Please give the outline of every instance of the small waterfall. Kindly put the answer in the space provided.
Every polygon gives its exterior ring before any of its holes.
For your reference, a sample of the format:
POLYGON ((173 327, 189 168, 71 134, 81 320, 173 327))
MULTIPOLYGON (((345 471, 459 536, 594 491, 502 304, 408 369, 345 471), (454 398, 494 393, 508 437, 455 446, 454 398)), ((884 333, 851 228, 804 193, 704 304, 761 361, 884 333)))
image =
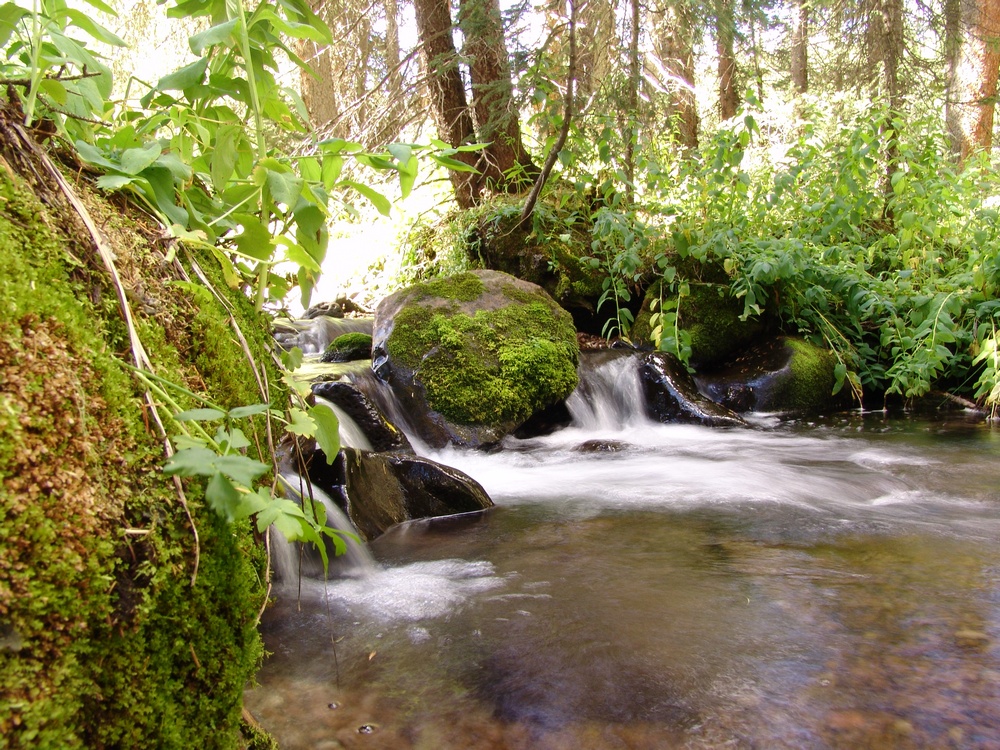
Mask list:
MULTIPOLYGON (((303 577, 322 578, 324 574, 320 554, 309 545, 288 542, 280 533, 271 532, 272 568, 280 581, 291 582, 297 581, 300 571, 303 577)), ((330 564, 329 569, 330 577, 341 575, 366 576, 378 569, 378 565, 363 541, 345 538, 347 549, 343 555, 335 557, 332 541, 326 544, 330 564)), ((313 485, 311 491, 314 499, 322 503, 326 511, 326 525, 331 528, 356 534, 356 530, 349 518, 334 500, 317 486, 313 485)), ((290 496, 298 498, 305 489, 305 481, 295 473, 282 474, 283 485, 290 496)))
POLYGON ((638 359, 632 351, 611 350, 583 353, 579 369, 579 385, 566 401, 575 426, 588 431, 618 431, 626 428, 649 424, 638 369, 638 359))
POLYGON ((297 346, 306 354, 321 354, 330 342, 343 334, 356 332, 372 334, 373 318, 334 318, 327 316, 320 316, 314 319, 305 319, 290 321, 283 321, 276 325, 274 339, 285 351, 297 346))
POLYGON ((324 397, 316 395, 315 399, 316 405, 323 404, 333 410, 339 422, 339 428, 340 440, 342 447, 347 447, 369 451, 373 450, 373 446, 368 438, 351 416, 338 406, 324 397))

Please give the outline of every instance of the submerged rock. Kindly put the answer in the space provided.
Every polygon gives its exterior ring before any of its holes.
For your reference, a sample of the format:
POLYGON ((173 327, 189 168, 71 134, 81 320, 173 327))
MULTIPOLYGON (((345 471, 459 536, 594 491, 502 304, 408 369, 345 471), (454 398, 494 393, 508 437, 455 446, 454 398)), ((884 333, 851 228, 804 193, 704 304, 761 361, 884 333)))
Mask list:
POLYGON ((735 411, 814 413, 822 410, 843 408, 849 404, 849 390, 845 388, 834 395, 836 356, 832 351, 821 348, 795 337, 780 336, 750 349, 731 364, 715 372, 699 374, 694 378, 700 390, 710 398, 735 411))
POLYGON ((316 383, 313 387, 313 393, 326 399, 338 407, 352 419, 368 440, 375 451, 391 451, 412 453, 413 449, 405 434, 387 419, 380 409, 376 406, 352 383, 341 381, 316 383))
POLYGON ((475 271, 412 286, 385 299, 377 309, 373 340, 373 370, 403 400, 415 431, 434 448, 450 444, 478 447, 493 445, 537 413, 565 399, 576 388, 579 351, 572 319, 542 288, 503 273, 491 271, 475 271))
POLYGON ((700 393, 694 380, 682 363, 673 355, 662 352, 654 352, 643 356, 639 369, 639 374, 646 401, 647 414, 653 419, 662 423, 685 422, 714 426, 745 426, 745 421, 728 408, 707 398, 700 393))
POLYGON ((309 468, 310 479, 339 502, 362 537, 370 541, 394 525, 405 521, 479 511, 492 507, 493 503, 483 488, 473 479, 459 470, 427 459, 401 453, 388 452, 378 453, 344 448, 332 465, 328 465, 320 452, 315 453, 309 468))

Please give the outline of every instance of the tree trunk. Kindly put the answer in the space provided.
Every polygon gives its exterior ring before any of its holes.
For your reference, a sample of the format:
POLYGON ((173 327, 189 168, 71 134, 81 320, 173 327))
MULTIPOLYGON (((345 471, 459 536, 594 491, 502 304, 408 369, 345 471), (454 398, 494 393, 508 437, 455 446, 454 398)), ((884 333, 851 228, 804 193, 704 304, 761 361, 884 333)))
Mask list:
POLYGON ((579 23, 576 28, 577 46, 577 96, 582 103, 594 93, 599 90, 614 69, 612 57, 616 53, 618 45, 616 30, 615 10, 610 0, 589 0, 578 9, 579 23))
POLYGON ((739 98, 735 86, 736 61, 734 52, 735 30, 734 0, 716 0, 716 43, 718 63, 719 112, 720 120, 727 120, 735 116, 739 105, 739 98))
MULTIPOLYGON (((416 22, 426 64, 428 89, 432 112, 440 139, 454 147, 471 143, 476 140, 473 121, 467 103, 452 34, 452 21, 448 0, 414 0, 416 22)), ((459 206, 465 209, 474 206, 479 200, 481 190, 477 174, 451 171, 450 176, 459 206)), ((454 157, 472 166, 476 166, 477 156, 473 153, 460 152, 454 157)))
POLYGON ((639 115, 638 111, 639 89, 641 78, 639 42, 640 34, 640 5, 639 0, 631 0, 630 42, 628 51, 629 75, 628 106, 629 128, 628 139, 625 146, 624 167, 626 179, 625 192, 627 204, 631 204, 634 198, 635 158, 635 152, 639 135, 639 115))
POLYGON ((954 54, 949 60, 949 85, 946 109, 946 117, 955 150, 962 161, 975 151, 991 149, 992 145, 994 118, 1000 67, 1000 0, 951 0, 948 9, 957 15, 957 19, 947 18, 958 23, 957 44, 947 50, 954 54))
POLYGON ((798 16, 792 39, 791 52, 791 74, 793 89, 796 94, 801 95, 808 92, 808 52, 810 9, 806 0, 796 0, 798 8, 798 16))
POLYGON ((693 15, 685 0, 675 0, 655 16, 654 23, 656 52, 669 77, 667 84, 671 100, 668 113, 681 146, 689 150, 697 149, 699 121, 694 88, 695 80, 694 57, 694 22, 693 15))
POLYGON ((519 120, 519 113, 514 101, 510 67, 498 0, 461 0, 459 22, 464 38, 463 53, 469 64, 478 141, 490 144, 483 150, 479 165, 484 186, 497 190, 515 190, 539 172, 523 146, 519 120))

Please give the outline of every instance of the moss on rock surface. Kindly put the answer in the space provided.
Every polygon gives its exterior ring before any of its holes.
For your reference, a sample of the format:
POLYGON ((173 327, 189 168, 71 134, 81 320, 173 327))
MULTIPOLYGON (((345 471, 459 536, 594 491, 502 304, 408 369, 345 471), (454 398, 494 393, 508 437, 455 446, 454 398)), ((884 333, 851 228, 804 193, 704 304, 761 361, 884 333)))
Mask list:
MULTIPOLYGON (((763 331, 763 326, 759 320, 739 320, 743 310, 743 303, 730 296, 728 285, 711 283, 690 283, 688 295, 680 299, 679 327, 690 336, 691 355, 690 362, 697 366, 717 364, 749 346, 763 331)), ((651 318, 653 300, 660 300, 661 290, 660 284, 654 284, 647 292, 641 310, 629 332, 631 339, 637 343, 652 342, 651 318)))
POLYGON ((462 425, 490 425, 509 431, 526 420, 535 412, 567 397, 577 385, 576 367, 579 354, 572 318, 538 287, 498 272, 477 271, 409 288, 385 301, 377 313, 375 353, 384 356, 378 363, 392 367, 392 374, 386 375, 390 383, 418 387, 426 398, 428 407, 450 421, 462 425), (480 294, 470 300, 463 291, 479 284, 480 294))
MULTIPOLYGON (((185 487, 199 545, 172 483, 162 472, 163 450, 129 370, 126 331, 108 277, 71 209, 35 199, 39 187, 0 171, 0 558, 0 736, 4 747, 61 748, 89 747, 224 748, 241 746, 241 695, 264 653, 255 623, 264 601, 264 555, 247 526, 229 526, 205 507, 198 482, 185 487)), ((229 315, 210 293, 190 283, 174 283, 174 267, 116 210, 88 198, 92 213, 109 237, 142 340, 159 375, 228 407, 261 401, 257 385, 230 327, 229 315)), ((269 344, 266 330, 241 294, 228 299, 253 349, 261 356, 269 344)), ((201 266, 211 278, 215 267, 209 258, 201 266)))
POLYGON ((797 337, 780 336, 756 345, 720 370, 697 374, 695 378, 700 390, 711 399, 737 412, 757 411, 761 412, 810 413, 843 408, 850 404, 849 389, 842 389, 835 395, 837 356, 833 351, 817 346, 797 337))
POLYGON ((322 356, 322 361, 327 363, 356 361, 370 358, 372 345, 372 338, 370 334, 355 332, 341 335, 334 339, 326 348, 322 356))

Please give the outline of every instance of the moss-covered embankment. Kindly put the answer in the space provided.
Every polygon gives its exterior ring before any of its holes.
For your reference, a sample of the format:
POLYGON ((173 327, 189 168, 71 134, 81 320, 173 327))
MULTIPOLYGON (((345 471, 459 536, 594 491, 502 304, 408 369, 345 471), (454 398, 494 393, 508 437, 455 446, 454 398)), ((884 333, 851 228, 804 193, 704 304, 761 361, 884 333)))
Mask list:
MULTIPOLYGON (((137 383, 124 363, 131 361, 128 336, 113 287, 79 218, 45 179, 28 184, 11 166, 18 158, 5 150, 0 161, 0 747, 64 748, 87 747, 224 748, 246 746, 241 733, 241 694, 263 654, 255 623, 265 600, 264 554, 247 525, 228 526, 206 507, 199 483, 184 483, 188 515, 173 482, 162 473, 163 448, 137 383)), ((262 401, 256 381, 230 326, 229 313, 197 279, 190 261, 168 263, 163 252, 116 209, 88 199, 91 212, 112 246, 139 334, 157 374, 228 407, 262 401)), ((266 365, 267 333, 243 299, 216 280, 262 365, 266 365)), ((214 262, 206 259, 201 266, 211 280, 214 262)), ((253 444, 266 445, 260 424, 253 444)))

